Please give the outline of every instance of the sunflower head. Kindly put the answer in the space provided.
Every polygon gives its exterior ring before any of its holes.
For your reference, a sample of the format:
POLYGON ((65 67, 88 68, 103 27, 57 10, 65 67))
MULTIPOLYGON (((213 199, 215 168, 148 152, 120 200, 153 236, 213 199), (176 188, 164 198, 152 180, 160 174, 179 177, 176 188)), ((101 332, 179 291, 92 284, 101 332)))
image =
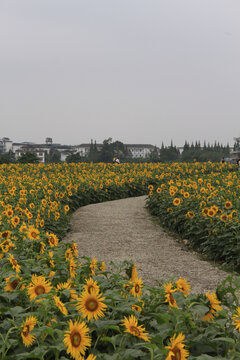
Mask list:
POLYGON ((102 302, 105 300, 105 297, 102 297, 102 294, 97 291, 99 290, 93 289, 92 289, 90 294, 86 291, 83 292, 81 297, 77 300, 79 300, 77 306, 78 311, 82 313, 83 318, 88 318, 88 320, 92 320, 94 317, 96 320, 100 317, 104 317, 104 312, 108 306, 102 302))
POLYGON ((85 323, 86 322, 75 321, 74 324, 72 320, 69 321, 69 330, 66 331, 64 336, 64 340, 63 341, 67 349, 67 354, 70 354, 73 358, 77 360, 81 359, 81 356, 84 356, 87 349, 87 348, 91 346, 91 339, 89 335, 89 330, 85 323))

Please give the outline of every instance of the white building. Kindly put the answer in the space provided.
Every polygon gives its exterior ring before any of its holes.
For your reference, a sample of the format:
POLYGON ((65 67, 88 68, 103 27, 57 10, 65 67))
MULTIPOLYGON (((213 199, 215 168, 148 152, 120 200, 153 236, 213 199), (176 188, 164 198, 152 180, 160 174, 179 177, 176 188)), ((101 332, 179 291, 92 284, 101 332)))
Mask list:
POLYGON ((41 163, 45 163, 45 152, 43 150, 34 148, 30 147, 25 146, 27 147, 22 147, 22 148, 15 151, 15 157, 17 161, 23 154, 24 154, 28 152, 31 153, 35 154, 39 159, 40 164, 41 163))
MULTIPOLYGON (((153 150, 155 149, 155 146, 148 144, 125 144, 125 145, 127 149, 131 154, 133 158, 148 158, 153 150)), ((159 151, 159 148, 156 149, 159 151)))
POLYGON ((5 153, 9 153, 7 152, 12 151, 12 147, 13 143, 9 138, 5 137, 4 136, 1 140, 0 138, 0 152, 5 153))

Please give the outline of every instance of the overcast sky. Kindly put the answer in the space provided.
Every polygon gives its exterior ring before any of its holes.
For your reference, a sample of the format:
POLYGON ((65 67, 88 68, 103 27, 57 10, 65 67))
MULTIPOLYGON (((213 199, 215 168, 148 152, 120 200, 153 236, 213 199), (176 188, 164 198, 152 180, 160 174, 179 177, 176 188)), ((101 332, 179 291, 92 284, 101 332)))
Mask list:
POLYGON ((23 141, 44 142, 46 137, 52 137, 54 142, 65 144, 79 144, 95 139, 100 142, 109 137, 128 143, 148 143, 160 146, 162 142, 169 146, 171 139, 178 146, 183 145, 185 139, 190 142, 195 140, 233 144, 233 138, 240 135, 240 0, 48 0, 0 0, 0 137, 5 136, 16 142, 23 141))

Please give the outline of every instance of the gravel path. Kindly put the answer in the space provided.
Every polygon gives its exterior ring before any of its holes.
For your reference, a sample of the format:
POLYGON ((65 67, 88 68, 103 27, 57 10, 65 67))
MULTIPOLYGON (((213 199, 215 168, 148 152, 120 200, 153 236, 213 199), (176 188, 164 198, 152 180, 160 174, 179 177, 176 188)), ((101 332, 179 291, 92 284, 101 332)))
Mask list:
POLYGON ((113 262, 120 262, 126 259, 131 260, 140 267, 139 272, 144 282, 150 284, 154 284, 155 280, 167 280, 171 277, 177 278, 181 276, 187 278, 190 283, 192 288, 192 293, 205 292, 209 290, 214 291, 216 287, 228 274, 213 266, 209 263, 200 259, 196 253, 189 252, 175 239, 170 236, 156 223, 152 219, 145 207, 146 196, 131 198, 101 203, 82 207, 73 214, 71 222, 71 231, 66 235, 65 241, 73 240, 77 243, 80 256, 83 255, 91 257, 95 256, 100 261, 113 262))

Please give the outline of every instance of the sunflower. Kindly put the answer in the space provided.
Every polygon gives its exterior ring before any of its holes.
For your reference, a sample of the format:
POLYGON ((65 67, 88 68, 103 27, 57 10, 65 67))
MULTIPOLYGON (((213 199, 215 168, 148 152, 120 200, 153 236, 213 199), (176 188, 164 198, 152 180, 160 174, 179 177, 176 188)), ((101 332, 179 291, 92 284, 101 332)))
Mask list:
POLYGON ((15 227, 20 223, 20 218, 18 216, 14 216, 11 220, 12 225, 15 227))
POLYGON ((37 318, 36 318, 33 316, 29 316, 25 321, 23 325, 22 326, 22 330, 21 334, 23 342, 26 347, 30 346, 35 341, 36 337, 30 334, 30 330, 31 332, 34 328, 37 322, 37 318))
POLYGON ((56 305, 58 308, 62 313, 62 314, 67 316, 68 315, 68 311, 65 306, 61 301, 58 296, 54 296, 54 300, 56 305))
POLYGON ((237 330, 240 332, 240 307, 239 307, 235 310, 237 311, 232 317, 233 321, 234 319, 234 324, 237 330))
POLYGON ((189 351, 185 349, 184 350, 185 345, 183 342, 185 338, 185 334, 184 336, 181 332, 176 338, 176 334, 171 338, 170 339, 170 345, 165 347, 165 348, 169 350, 166 360, 178 360, 176 359, 182 360, 186 360, 189 354, 189 351))
POLYGON ((75 243, 74 242, 71 246, 72 250, 76 257, 78 256, 77 244, 75 243))
POLYGON ((44 241, 43 243, 41 240, 40 245, 41 243, 40 254, 43 254, 45 250, 46 244, 45 246, 44 241))
POLYGON ((73 256, 73 254, 71 248, 68 248, 65 253, 65 257, 66 261, 69 261, 73 256))
POLYGON ((88 320, 92 320, 94 317, 96 320, 100 317, 103 317, 104 315, 103 311, 105 311, 107 307, 108 306, 101 301, 104 301, 105 299, 106 298, 101 296, 103 295, 96 290, 92 289, 90 294, 86 291, 82 293, 82 295, 78 300, 77 308, 79 312, 81 312, 83 317, 86 318, 87 316, 88 320))
POLYGON ((209 208, 208 210, 208 208, 204 208, 203 210, 202 208, 202 216, 204 216, 208 215, 209 208))
POLYGON ((96 358, 96 356, 92 354, 91 354, 85 359, 88 360, 95 360, 96 358))
POLYGON ((131 271, 131 281, 134 281, 138 279, 138 275, 137 270, 135 265, 133 265, 131 271))
POLYGON ((214 319, 214 316, 217 311, 221 311, 222 309, 223 308, 219 305, 220 303, 220 302, 217 298, 216 294, 214 291, 212 294, 209 292, 208 292, 205 294, 209 301, 209 311, 202 317, 202 321, 208 321, 208 322, 214 319))
POLYGON ((73 358, 77 360, 81 359, 82 354, 84 356, 87 349, 87 348, 91 346, 91 339, 89 335, 89 330, 85 322, 75 321, 74 324, 72 320, 69 321, 69 330, 66 331, 64 337, 63 341, 67 349, 67 354, 70 354, 73 358))
POLYGON ((11 231, 5 231, 1 233, 0 232, 0 237, 6 239, 8 239, 10 237, 11 233, 11 231))
POLYGON ((170 306, 177 308, 178 308, 178 306, 174 297, 173 298, 173 293, 177 291, 177 289, 172 289, 172 283, 170 282, 167 284, 163 284, 163 285, 165 292, 165 302, 168 302, 170 306))
POLYGON ((98 267, 97 266, 97 259, 94 257, 93 257, 90 264, 91 274, 92 276, 95 275, 95 271, 98 267))
POLYGON ((130 292, 134 297, 138 297, 142 295, 142 290, 140 289, 144 286, 143 285, 141 278, 136 278, 136 280, 132 282, 133 286, 130 291, 130 292))
POLYGON ((52 247, 56 246, 58 245, 58 241, 59 241, 57 236, 55 234, 51 233, 49 233, 47 232, 46 234, 48 238, 49 245, 52 247))
POLYGON ((71 278, 75 278, 76 274, 75 268, 76 270, 77 265, 73 258, 70 258, 69 269, 71 278))
POLYGON ((122 320, 123 324, 124 325, 126 329, 125 332, 132 334, 132 335, 140 338, 148 342, 150 342, 150 339, 145 331, 146 331, 143 325, 138 325, 138 322, 135 316, 133 315, 132 314, 129 318, 125 317, 124 316, 124 320, 122 320))
POLYGON ((230 209, 232 206, 232 202, 230 201, 226 201, 225 203, 225 207, 226 209, 230 209))
MULTIPOLYGON (((18 275, 14 276, 12 275, 10 276, 6 278, 5 277, 6 285, 4 289, 6 292, 14 291, 17 288, 20 283, 22 279, 22 277, 21 279, 18 275)), ((24 287, 24 285, 21 285, 20 288, 21 291, 24 287)))
POLYGON ((65 215, 70 209, 71 208, 67 205, 65 205, 64 209, 65 211, 65 215))
MULTIPOLYGON (((39 295, 41 295, 50 292, 52 288, 51 284, 49 280, 46 281, 45 277, 43 276, 38 276, 34 274, 32 277, 31 283, 28 287, 28 294, 30 297, 31 302, 33 300, 39 295)), ((43 300, 42 298, 41 300, 43 300)))
POLYGON ((227 221, 228 218, 227 214, 222 214, 220 217, 221 221, 225 221, 223 222, 227 221))
POLYGON ((57 284, 57 290, 59 290, 70 289, 71 287, 71 280, 68 280, 68 281, 61 283, 57 284))
POLYGON ((104 260, 101 264, 100 269, 100 270, 104 272, 106 269, 106 265, 104 260))
POLYGON ((132 308, 132 310, 140 312, 141 310, 142 312, 142 308, 139 306, 135 304, 133 304, 131 308, 132 308))
POLYGON ((27 233, 29 239, 32 240, 36 240, 40 238, 38 229, 37 229, 32 226, 31 225, 27 233))
POLYGON ((208 210, 208 214, 206 214, 210 217, 214 217, 216 213, 215 212, 212 208, 208 210))
POLYGON ((97 281, 95 281, 91 278, 90 277, 87 281, 86 279, 86 285, 83 286, 84 290, 88 292, 90 294, 92 290, 96 290, 97 293, 99 293, 100 289, 97 283, 97 281))
POLYGON ((17 261, 12 254, 9 253, 9 255, 8 260, 9 260, 11 264, 13 269, 15 269, 17 273, 20 273, 21 272, 21 268, 17 261))
POLYGON ((181 201, 181 199, 179 198, 175 198, 173 201, 173 205, 176 206, 180 205, 181 201))
POLYGON ((185 216, 186 218, 191 219, 194 217, 195 217, 195 213, 191 211, 188 211, 186 215, 185 216))
POLYGON ((176 281, 177 289, 177 290, 181 291, 185 294, 183 295, 186 296, 189 294, 191 287, 189 283, 187 282, 186 278, 181 278, 181 277, 176 281))
POLYGON ((153 185, 149 185, 148 188, 151 192, 153 189, 153 185))

